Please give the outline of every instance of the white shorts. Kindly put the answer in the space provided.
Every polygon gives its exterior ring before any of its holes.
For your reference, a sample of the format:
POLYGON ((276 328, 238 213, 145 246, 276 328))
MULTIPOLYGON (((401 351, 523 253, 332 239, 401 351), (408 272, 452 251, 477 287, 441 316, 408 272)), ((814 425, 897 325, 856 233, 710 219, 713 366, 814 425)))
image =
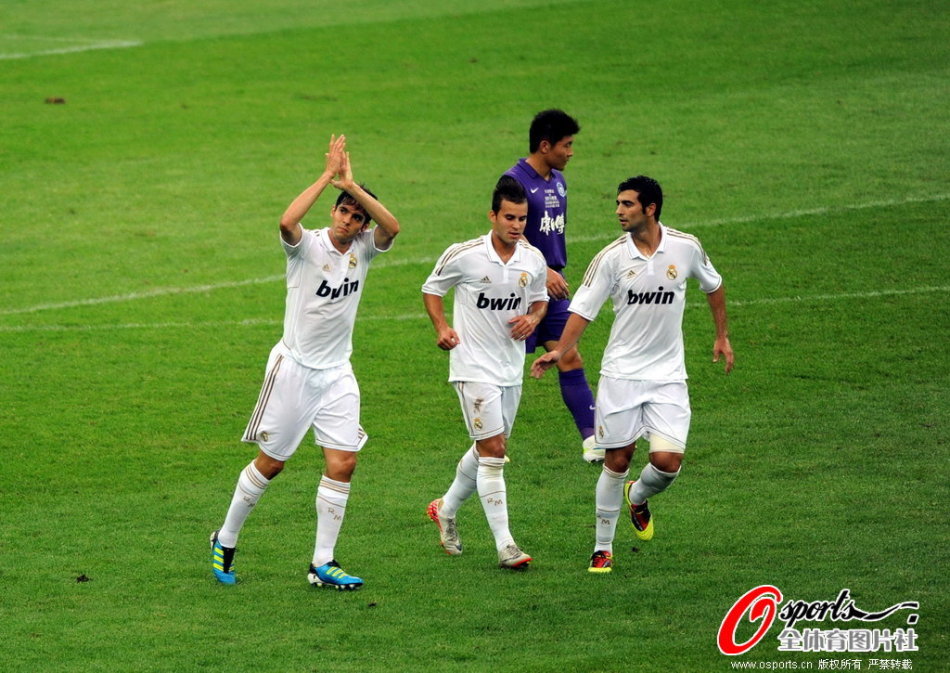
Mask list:
POLYGON ((316 444, 325 448, 358 452, 368 439, 360 423, 360 392, 350 363, 327 369, 312 369, 297 363, 279 343, 271 351, 266 370, 265 380, 256 406, 241 441, 257 444, 264 453, 277 460, 285 461, 293 455, 308 430, 313 429, 316 444))
POLYGON ((501 434, 510 437, 520 401, 522 386, 500 386, 478 382, 464 382, 458 381, 453 383, 460 400, 463 415, 470 437, 474 440, 481 440, 501 434))
POLYGON ((601 376, 598 384, 595 414, 597 444, 599 448, 615 449, 628 446, 641 437, 649 441, 653 435, 663 438, 683 452, 686 446, 691 416, 687 386, 685 381, 663 382, 619 379, 601 376))

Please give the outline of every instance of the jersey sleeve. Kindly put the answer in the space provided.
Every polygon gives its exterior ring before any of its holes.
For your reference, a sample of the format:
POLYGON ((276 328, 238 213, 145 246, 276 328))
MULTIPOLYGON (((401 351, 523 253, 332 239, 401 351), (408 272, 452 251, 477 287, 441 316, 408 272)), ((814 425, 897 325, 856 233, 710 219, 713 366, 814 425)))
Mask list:
POLYGON ((360 233, 359 237, 361 245, 360 246, 360 255, 367 263, 371 261, 379 254, 386 251, 380 249, 375 246, 375 239, 373 229, 371 229, 360 233))
POLYGON ((547 266, 542 259, 529 287, 528 300, 529 308, 532 303, 540 301, 548 301, 549 299, 546 280, 547 276, 547 266))
POLYGON ((374 228, 366 232, 369 237, 369 246, 373 251, 373 257, 380 253, 385 253, 392 249, 394 242, 391 238, 388 247, 384 248, 380 248, 376 246, 375 233, 376 227, 372 227, 374 228))
POLYGON ((422 287, 422 293, 440 296, 445 296, 451 288, 458 284, 462 277, 462 268, 459 262, 458 248, 460 244, 456 244, 449 247, 440 257, 432 271, 422 287))
POLYGON ((577 314, 589 321, 593 321, 597 316, 601 307, 608 298, 613 282, 612 265, 611 258, 598 254, 591 262, 585 274, 583 282, 576 292, 569 307, 569 311, 577 314))
POLYGON ((302 255, 309 246, 311 242, 311 238, 314 232, 310 230, 301 227, 301 238, 295 246, 289 243, 278 233, 280 241, 285 254, 288 258, 295 257, 302 255))
POLYGON ((698 280, 701 290, 708 294, 716 291, 722 284, 722 276, 717 272, 708 256, 705 252, 702 247, 698 247, 696 251, 693 263, 693 267, 691 275, 698 280))

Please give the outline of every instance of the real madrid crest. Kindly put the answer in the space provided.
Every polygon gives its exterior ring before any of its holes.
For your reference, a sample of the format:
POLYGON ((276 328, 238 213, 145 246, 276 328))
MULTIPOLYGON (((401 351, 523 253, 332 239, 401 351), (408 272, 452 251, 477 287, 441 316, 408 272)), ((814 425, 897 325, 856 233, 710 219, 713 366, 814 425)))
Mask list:
POLYGON ((523 288, 527 287, 529 282, 529 278, 527 272, 522 272, 519 279, 519 286, 523 288))
POLYGON ((473 419, 473 427, 477 430, 481 430, 483 427, 482 420, 477 417, 473 419))
POLYGON ((670 279, 673 280, 677 278, 678 274, 677 270, 675 265, 669 265, 665 275, 670 279))
POLYGON ((357 259, 355 255, 351 253, 349 257, 349 260, 348 265, 351 269, 356 267, 358 262, 357 263, 357 259))

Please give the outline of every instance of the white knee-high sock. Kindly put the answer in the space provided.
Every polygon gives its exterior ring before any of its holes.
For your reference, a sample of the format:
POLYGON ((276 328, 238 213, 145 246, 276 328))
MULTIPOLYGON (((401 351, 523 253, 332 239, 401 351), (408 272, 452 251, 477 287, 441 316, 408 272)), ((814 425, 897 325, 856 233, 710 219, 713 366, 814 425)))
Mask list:
POLYGON ((498 550, 514 542, 508 526, 508 517, 506 487, 503 474, 504 466, 504 458, 498 458, 481 456, 479 460, 477 475, 477 490, 498 550))
POLYGON ((313 559, 313 566, 318 567, 334 559, 334 549, 341 529, 350 490, 350 483, 342 482, 330 479, 324 475, 319 484, 316 497, 316 509, 317 515, 316 538, 313 559))
POLYGON ((624 484, 629 471, 622 473, 616 472, 604 466, 598 480, 595 491, 596 517, 596 539, 594 551, 602 550, 612 552, 612 543, 615 536, 616 528, 622 505, 624 484))
POLYGON ((319 567, 333 560, 333 551, 340 536, 340 529, 343 525, 343 517, 346 512, 346 502, 350 496, 350 483, 335 480, 323 475, 320 479, 320 484, 317 488, 316 506, 317 510, 317 530, 316 541, 313 548, 313 566, 319 567))
POLYGON ((680 470, 673 472, 665 472, 658 469, 648 462, 642 470, 639 478, 630 490, 629 496, 632 503, 637 504, 641 504, 651 497, 667 489, 679 474, 680 470))
POLYGON ((479 458, 474 442, 468 451, 464 453, 457 465, 455 478, 447 491, 442 498, 443 502, 440 512, 447 517, 454 517, 461 506, 477 489, 477 476, 479 464, 479 458))
POLYGON ((223 546, 231 548, 236 547, 239 534, 247 518, 271 482, 262 475, 252 461, 241 472, 224 522, 218 534, 218 540, 223 546))

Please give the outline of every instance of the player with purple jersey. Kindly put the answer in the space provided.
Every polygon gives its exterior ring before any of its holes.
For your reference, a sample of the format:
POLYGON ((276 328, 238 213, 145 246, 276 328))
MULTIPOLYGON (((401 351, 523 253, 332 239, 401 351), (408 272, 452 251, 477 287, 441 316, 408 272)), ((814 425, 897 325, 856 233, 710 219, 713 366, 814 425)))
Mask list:
MULTIPOLYGON (((526 351, 532 354, 539 343, 549 352, 559 339, 569 316, 570 292, 563 271, 567 263, 565 228, 567 216, 567 186, 562 172, 573 154, 573 138, 581 130, 576 120, 561 110, 552 109, 539 112, 533 120, 529 132, 529 156, 521 159, 505 173, 519 181, 524 188, 528 199, 528 219, 524 234, 530 243, 542 252, 547 264, 547 290, 550 298, 546 316, 526 343, 526 351)), ((595 447, 594 428, 594 398, 584 370, 584 364, 575 346, 557 362, 562 397, 572 416, 582 439, 583 458, 590 463, 604 461, 604 450, 595 447)))

